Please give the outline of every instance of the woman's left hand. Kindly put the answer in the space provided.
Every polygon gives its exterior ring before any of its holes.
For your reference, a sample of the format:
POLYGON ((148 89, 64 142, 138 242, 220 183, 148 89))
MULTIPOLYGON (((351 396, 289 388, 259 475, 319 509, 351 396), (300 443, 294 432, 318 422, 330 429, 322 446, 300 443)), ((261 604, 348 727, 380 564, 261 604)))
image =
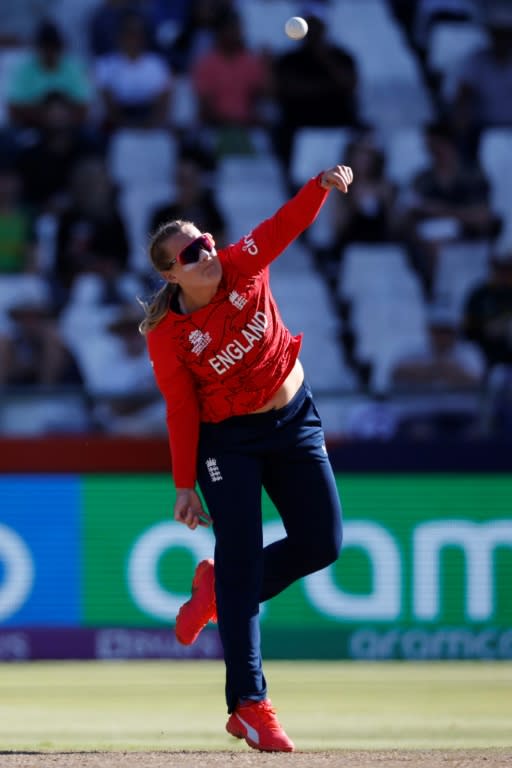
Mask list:
POLYGON ((185 524, 192 530, 196 529, 199 526, 207 527, 211 525, 211 518, 208 512, 204 508, 200 498, 194 489, 188 488, 177 488, 176 502, 174 508, 174 517, 176 521, 185 524))
POLYGON ((335 188, 344 193, 348 193, 348 188, 353 180, 353 174, 352 170, 349 166, 341 165, 337 165, 323 172, 320 179, 320 183, 322 187, 329 190, 335 188))

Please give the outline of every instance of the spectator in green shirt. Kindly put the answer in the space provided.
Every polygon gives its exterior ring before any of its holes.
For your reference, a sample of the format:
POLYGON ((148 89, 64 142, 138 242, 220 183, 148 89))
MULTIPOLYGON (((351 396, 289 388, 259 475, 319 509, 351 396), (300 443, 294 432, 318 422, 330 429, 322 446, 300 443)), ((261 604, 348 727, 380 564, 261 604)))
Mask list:
POLYGON ((44 21, 39 26, 36 32, 33 47, 14 70, 6 88, 11 120, 18 125, 38 127, 40 106, 46 95, 51 92, 59 92, 65 95, 73 105, 76 119, 79 123, 85 118, 91 95, 91 85, 85 66, 79 58, 66 53, 64 40, 58 27, 52 22, 44 21))

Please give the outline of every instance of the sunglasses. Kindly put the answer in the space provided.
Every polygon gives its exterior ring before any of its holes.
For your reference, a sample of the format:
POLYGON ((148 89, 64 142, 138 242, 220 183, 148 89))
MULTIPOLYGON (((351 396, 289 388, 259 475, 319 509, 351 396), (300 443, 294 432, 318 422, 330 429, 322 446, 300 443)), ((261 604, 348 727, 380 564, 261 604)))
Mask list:
POLYGON ((205 251, 210 254, 214 249, 214 245, 212 239, 207 235, 200 235, 181 250, 176 257, 176 258, 171 261, 170 266, 171 268, 177 262, 184 267, 194 265, 200 261, 201 255, 201 251, 205 251))

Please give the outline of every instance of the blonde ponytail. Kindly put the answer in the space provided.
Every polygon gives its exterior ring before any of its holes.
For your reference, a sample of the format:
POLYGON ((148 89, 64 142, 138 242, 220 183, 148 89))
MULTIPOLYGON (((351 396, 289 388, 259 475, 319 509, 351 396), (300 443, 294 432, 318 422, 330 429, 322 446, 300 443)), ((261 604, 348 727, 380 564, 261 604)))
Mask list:
POLYGON ((165 285, 154 295, 150 301, 138 300, 145 312, 145 317, 139 325, 139 330, 141 334, 145 335, 155 327, 167 313, 172 295, 176 289, 175 284, 165 283, 165 285))

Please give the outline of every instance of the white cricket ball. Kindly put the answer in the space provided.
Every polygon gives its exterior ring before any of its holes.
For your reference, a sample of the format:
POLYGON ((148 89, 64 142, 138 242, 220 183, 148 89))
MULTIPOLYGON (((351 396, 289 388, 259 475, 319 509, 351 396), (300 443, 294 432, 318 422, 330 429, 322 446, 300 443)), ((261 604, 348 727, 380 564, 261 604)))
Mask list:
POLYGON ((285 27, 285 31, 287 36, 292 39, 297 40, 301 39, 305 37, 308 31, 308 27, 307 23, 303 17, 293 16, 286 21, 285 27))

